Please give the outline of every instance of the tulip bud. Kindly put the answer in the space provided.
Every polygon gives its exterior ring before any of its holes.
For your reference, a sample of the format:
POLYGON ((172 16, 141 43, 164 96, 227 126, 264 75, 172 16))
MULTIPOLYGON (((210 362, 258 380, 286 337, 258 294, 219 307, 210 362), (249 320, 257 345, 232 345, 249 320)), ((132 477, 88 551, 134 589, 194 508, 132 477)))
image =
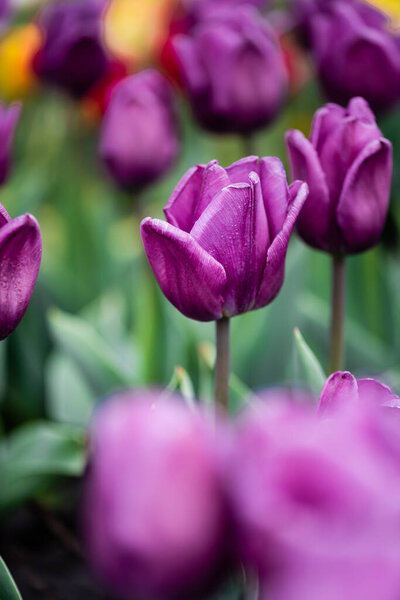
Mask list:
POLYGON ((199 121, 205 128, 215 132, 250 133, 271 123, 283 107, 288 89, 288 75, 277 36, 267 23, 258 14, 247 8, 217 13, 214 18, 200 23, 194 30, 191 36, 176 36, 175 47, 181 67, 182 75, 194 113, 199 121))
POLYGON ((323 11, 317 12, 310 21, 312 51, 325 95, 330 100, 345 105, 353 96, 360 96, 366 99, 375 111, 383 111, 389 109, 400 101, 400 37, 392 32, 387 21, 382 13, 363 2, 344 2, 338 0, 329 4, 323 11))
POLYGON ((11 219, 4 208, 0 204, 0 340, 4 339, 14 331, 24 315, 30 301, 36 282, 40 266, 42 251, 42 240, 39 226, 35 218, 28 214, 11 219))
POLYGON ((7 107, 0 103, 0 186, 6 182, 11 169, 11 149, 14 137, 15 130, 19 120, 21 111, 21 107, 20 103, 14 103, 7 107))
POLYGON ((171 303, 186 316, 201 321, 209 321, 232 316, 265 306, 275 298, 283 284, 286 253, 291 233, 300 210, 307 196, 307 186, 297 181, 288 188, 283 164, 276 158, 258 158, 251 155, 224 169, 215 161, 191 168, 178 184, 164 210, 168 223, 155 219, 145 218, 141 226, 142 239, 147 256, 161 289, 171 303))
POLYGON ((177 128, 177 121, 173 101, 172 88, 166 79, 159 72, 149 69, 127 78, 117 85, 107 109, 101 133, 100 148, 100 155, 112 176, 120 186, 129 190, 137 190, 153 182, 164 174, 175 162, 181 149, 177 128))
POLYGON ((125 393, 113 398, 100 407, 94 419, 91 431, 91 458, 87 476, 84 514, 87 546, 90 559, 99 576, 113 589, 126 598, 154 599, 197 598, 214 583, 224 566, 227 525, 227 514, 220 483, 219 467, 213 429, 204 416, 188 408, 180 398, 168 398, 155 391, 137 391, 125 393))
POLYGON ((303 179, 309 184, 309 195, 297 222, 298 232, 305 242, 315 248, 335 254, 350 254, 364 251, 374 246, 380 239, 388 212, 392 172, 392 148, 390 142, 384 138, 367 103, 361 98, 353 98, 346 109, 330 103, 316 112, 309 141, 300 131, 290 131, 285 135, 293 177, 303 179))
POLYGON ((107 68, 107 58, 101 41, 101 17, 105 4, 104 0, 76 0, 75 2, 63 1, 53 3, 44 9, 41 15, 39 23, 43 31, 44 42, 35 59, 34 64, 37 75, 44 81, 67 91, 73 96, 79 98, 101 79, 107 68))

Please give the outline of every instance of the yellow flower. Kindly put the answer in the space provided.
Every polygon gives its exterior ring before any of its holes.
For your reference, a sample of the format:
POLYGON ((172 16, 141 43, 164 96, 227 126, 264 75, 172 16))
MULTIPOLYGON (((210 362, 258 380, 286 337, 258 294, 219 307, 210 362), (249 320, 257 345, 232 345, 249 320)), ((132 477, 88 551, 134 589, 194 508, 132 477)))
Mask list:
POLYGON ((32 62, 33 58, 40 46, 41 42, 41 35, 38 27, 33 24, 14 27, 5 34, 0 40, 0 95, 4 100, 9 101, 29 95, 36 85, 36 78, 32 68, 32 62))
POLYGON ((177 5, 177 0, 111 0, 109 7, 106 12, 104 22, 104 28, 106 43, 108 47, 113 54, 126 62, 141 66, 151 61, 162 43, 168 35, 168 26, 174 10, 177 5))
POLYGON ((377 8, 388 15, 391 20, 393 26, 399 29, 400 25, 400 0, 364 0, 369 4, 377 8))

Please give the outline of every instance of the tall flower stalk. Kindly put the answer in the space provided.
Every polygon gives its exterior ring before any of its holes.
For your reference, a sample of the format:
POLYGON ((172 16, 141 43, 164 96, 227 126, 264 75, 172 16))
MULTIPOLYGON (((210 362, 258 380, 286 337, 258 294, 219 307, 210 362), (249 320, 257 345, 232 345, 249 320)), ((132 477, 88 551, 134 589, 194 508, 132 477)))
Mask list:
POLYGON ((227 411, 229 407, 229 386, 230 364, 230 318, 224 317, 216 321, 216 351, 215 378, 215 401, 217 406, 220 406, 227 411))
POLYGON ((344 361, 344 335, 346 282, 346 260, 344 256, 335 254, 332 258, 332 279, 331 302, 330 350, 329 359, 329 372, 331 373, 342 369, 344 361))

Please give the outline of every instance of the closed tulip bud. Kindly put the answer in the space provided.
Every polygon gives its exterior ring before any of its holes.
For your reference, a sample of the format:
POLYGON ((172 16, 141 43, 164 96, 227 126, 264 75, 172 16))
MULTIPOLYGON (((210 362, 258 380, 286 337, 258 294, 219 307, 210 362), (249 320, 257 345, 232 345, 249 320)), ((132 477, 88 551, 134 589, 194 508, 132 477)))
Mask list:
POLYGON ((288 89, 288 75, 277 36, 267 23, 258 14, 247 8, 228 11, 223 11, 212 19, 206 20, 198 25, 190 36, 176 36, 175 47, 181 67, 182 77, 194 112, 201 125, 214 132, 250 133, 271 123, 283 107, 288 89))
POLYGON ((14 138, 15 130, 19 120, 21 111, 21 105, 18 103, 14 103, 7 107, 0 103, 0 185, 3 185, 7 179, 11 169, 11 155, 12 145, 14 138))
POLYGON ((311 19, 311 46, 322 86, 327 99, 344 105, 354 96, 363 96, 375 111, 382 111, 392 108, 400 99, 400 37, 392 32, 381 12, 370 7, 364 2, 337 2, 331 2, 327 10, 318 13, 311 19))
POLYGON ((100 155, 113 178, 120 186, 129 190, 137 190, 153 182, 163 175, 176 162, 180 149, 180 144, 177 121, 173 99, 172 89, 166 78, 157 71, 149 69, 127 78, 117 85, 107 109, 101 133, 100 148, 100 155))
POLYGON ((62 0, 51 4, 42 11, 39 23, 43 31, 44 41, 34 61, 34 67, 39 78, 51 85, 56 86, 67 91, 73 96, 79 98, 89 91, 91 87, 99 81, 106 72, 108 62, 101 38, 101 17, 105 4, 104 0, 79 0, 72 2, 62 0))
POLYGON ((392 148, 390 142, 384 138, 367 103, 362 98, 353 98, 346 109, 330 103, 316 112, 309 141, 300 131, 288 131, 286 139, 293 177, 305 180, 309 186, 309 195, 297 222, 298 232, 305 242, 313 247, 336 255, 357 253, 373 247, 380 239, 388 212, 392 172, 392 148))
POLYGON ((24 315, 30 301, 36 282, 40 266, 42 251, 42 240, 39 226, 35 218, 28 214, 11 219, 4 208, 0 204, 0 340, 4 339, 15 330, 24 315))
POLYGON ((307 185, 295 181, 288 189, 284 168, 278 159, 249 156, 224 169, 216 161, 191 168, 178 184, 164 210, 168 222, 147 218, 141 224, 141 234, 147 256, 161 289, 172 304, 186 316, 201 321, 209 321, 232 316, 265 306, 275 298, 283 284, 285 259, 290 236, 300 210, 307 196, 307 185))
POLYGON ((113 589, 126 598, 139 599, 154 599, 197 598, 214 583, 224 565, 227 519, 221 484, 213 429, 204 416, 189 409, 180 398, 167 398, 155 391, 136 391, 119 395, 104 404, 95 416, 91 431, 91 458, 87 476, 84 515, 87 546, 90 559, 99 576, 113 589))

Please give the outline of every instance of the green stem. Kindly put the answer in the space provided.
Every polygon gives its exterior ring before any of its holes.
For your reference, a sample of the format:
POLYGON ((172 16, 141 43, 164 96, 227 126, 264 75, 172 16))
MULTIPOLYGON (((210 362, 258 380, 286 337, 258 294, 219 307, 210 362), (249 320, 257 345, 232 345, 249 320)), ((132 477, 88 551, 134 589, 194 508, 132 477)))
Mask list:
POLYGON ((228 410, 229 402, 229 386, 230 364, 230 323, 229 319, 224 317, 216 322, 216 353, 215 376, 215 400, 217 405, 221 406, 224 410, 228 410))
POLYGON ((344 256, 332 256, 332 287, 330 345, 330 351, 329 372, 331 373, 343 369, 344 353, 344 335, 346 280, 346 260, 344 256))

